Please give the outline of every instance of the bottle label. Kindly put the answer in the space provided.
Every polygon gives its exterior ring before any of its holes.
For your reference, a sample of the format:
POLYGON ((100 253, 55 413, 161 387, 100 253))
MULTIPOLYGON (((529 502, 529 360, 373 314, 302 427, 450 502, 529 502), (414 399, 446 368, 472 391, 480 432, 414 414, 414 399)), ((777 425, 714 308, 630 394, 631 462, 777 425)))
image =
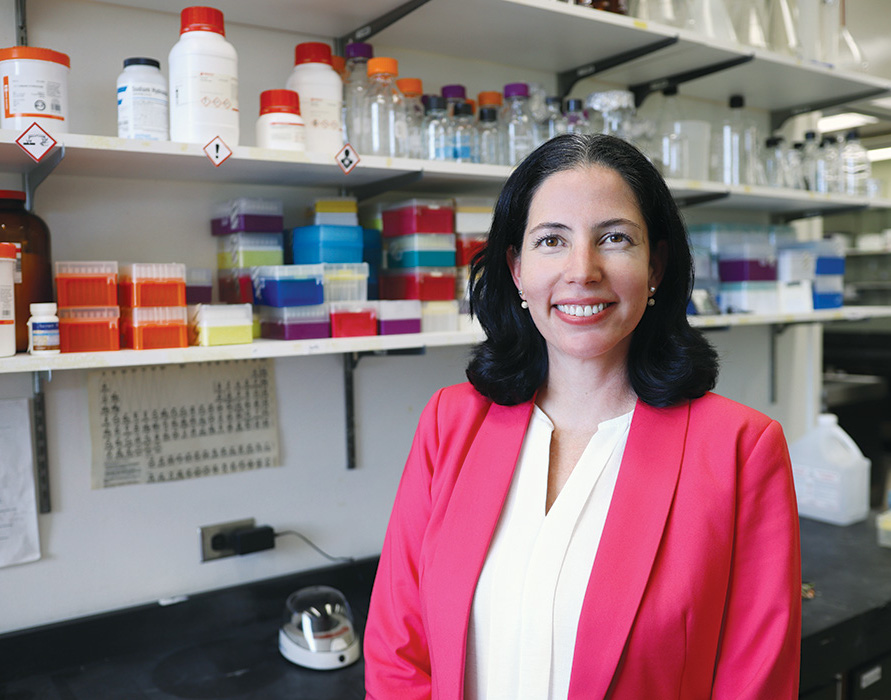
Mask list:
POLYGON ((11 284, 0 284, 0 326, 14 324, 14 313, 15 309, 14 302, 14 286, 11 284))
POLYGON ((29 323, 30 329, 30 335, 29 352, 38 352, 55 351, 60 349, 59 323, 55 321, 47 322, 32 322, 29 323))
POLYGON ((307 129, 328 134, 336 134, 339 139, 342 133, 341 116, 341 104, 339 100, 318 98, 311 98, 306 101, 301 100, 301 110, 307 129))
POLYGON ((63 104, 64 87, 60 82, 31 75, 9 75, 3 77, 3 113, 4 118, 23 117, 37 117, 53 119, 64 121, 63 104))
POLYGON ((238 81, 236 76, 221 73, 201 72, 193 75, 183 76, 173 87, 174 93, 173 98, 175 107, 191 106, 213 111, 238 111, 238 81))
POLYGON ((263 146, 269 148, 277 148, 281 147, 293 149, 295 145, 304 146, 305 142, 305 128, 304 124, 300 124, 281 121, 283 122, 268 122, 263 129, 264 141, 263 146))
POLYGON ((118 109, 118 137, 151 140, 166 140, 168 136, 168 121, 169 115, 168 92, 166 88, 154 83, 133 82, 117 87, 118 109))

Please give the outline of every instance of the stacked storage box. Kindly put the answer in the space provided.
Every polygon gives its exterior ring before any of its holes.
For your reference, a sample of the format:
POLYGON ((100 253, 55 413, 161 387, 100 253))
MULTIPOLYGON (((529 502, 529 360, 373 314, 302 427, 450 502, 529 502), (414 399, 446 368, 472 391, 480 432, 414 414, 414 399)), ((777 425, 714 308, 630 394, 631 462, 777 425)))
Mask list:
POLYGON ((485 246, 492 219, 495 203, 493 199, 462 197, 455 197, 456 262, 457 266, 456 289, 456 298, 459 302, 460 324, 470 325, 468 287, 470 272, 470 264, 474 256, 485 246))
POLYGON ((442 331, 458 330, 458 303, 455 298, 456 280, 456 247, 454 231, 454 209, 450 200, 423 200, 413 199, 385 208, 382 214, 385 268, 381 271, 380 291, 382 300, 417 300, 422 302, 422 328, 423 332, 442 331))
POLYGON ((816 242, 795 241, 794 230, 787 226, 778 226, 773 228, 774 241, 777 247, 777 272, 779 284, 780 302, 779 307, 783 312, 794 313, 812 311, 814 307, 813 288, 816 272, 817 246, 816 242))
POLYGON ((251 304, 206 304, 188 305, 189 341, 191 345, 206 346, 241 344, 251 343, 253 339, 253 308, 251 304))
POLYGON ((845 255, 844 246, 839 240, 822 240, 816 243, 816 265, 813 289, 813 303, 814 309, 840 308, 843 304, 844 279, 845 267, 845 255))
POLYGON ((57 294, 61 352, 117 351, 120 347, 119 323, 120 319, 117 285, 118 263, 114 261, 61 261, 55 263, 55 278, 57 294))
POLYGON ((186 268, 182 263, 132 263, 120 266, 118 289, 118 299, 121 310, 121 347, 139 350, 145 349, 186 347, 188 343, 188 315, 186 305, 186 268))

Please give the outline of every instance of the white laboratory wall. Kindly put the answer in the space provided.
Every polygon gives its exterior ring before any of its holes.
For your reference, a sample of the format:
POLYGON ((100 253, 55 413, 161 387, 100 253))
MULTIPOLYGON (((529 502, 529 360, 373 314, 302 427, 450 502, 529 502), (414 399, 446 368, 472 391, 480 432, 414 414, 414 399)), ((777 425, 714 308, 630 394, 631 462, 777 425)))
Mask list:
MULTIPOLYGON (((326 561, 295 538, 282 537, 273 551, 201 564, 198 555, 197 527, 250 516, 279 530, 298 529, 334 555, 365 556, 379 552, 389 511, 416 421, 425 402, 437 387, 462 380, 468 348, 432 349, 422 356, 362 358, 355 373, 358 469, 346 470, 342 357, 285 358, 275 362, 283 467, 174 483, 90 490, 91 450, 87 409, 87 371, 56 372, 46 387, 52 512, 39 517, 42 560, 0 570, 0 632, 8 631, 325 565, 326 561)), ((284 188, 57 176, 48 178, 37 193, 35 209, 50 225, 55 259, 178 260, 194 266, 214 267, 214 246, 207 225, 211 204, 237 195, 282 197, 289 217, 297 217, 314 192, 284 188)), ((166 75, 166 54, 178 37, 178 17, 82 0, 29 0, 29 43, 63 51, 71 55, 71 131, 116 135, 114 85, 123 58, 137 54, 159 57, 166 75)), ((819 335, 793 328, 777 337, 777 403, 771 403, 770 332, 766 327, 709 333, 725 363, 719 390, 781 419, 792 439, 799 434, 815 409, 813 355, 819 352, 819 335)), ((312 37, 228 24, 227 37, 239 50, 242 144, 252 145, 259 91, 283 85, 292 66, 294 44, 312 37)), ((448 82, 464 82, 472 94, 518 80, 537 81, 550 91, 556 87, 553 75, 417 52, 392 51, 376 46, 378 55, 389 53, 399 59, 403 74, 422 77, 429 92, 448 82)), ((1 376, 0 396, 25 394, 29 383, 20 377, 1 376)), ((14 0, 0 0, 5 11, 14 0)))

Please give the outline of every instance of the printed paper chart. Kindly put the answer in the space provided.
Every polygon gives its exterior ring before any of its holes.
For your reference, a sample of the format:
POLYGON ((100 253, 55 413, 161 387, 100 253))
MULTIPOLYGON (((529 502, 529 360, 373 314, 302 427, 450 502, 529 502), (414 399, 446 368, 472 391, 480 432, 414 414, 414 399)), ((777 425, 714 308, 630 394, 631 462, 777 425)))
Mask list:
POLYGON ((267 359, 93 370, 88 374, 88 385, 92 447, 92 485, 93 489, 132 484, 157 483, 246 471, 279 465, 277 407, 272 360, 267 359))

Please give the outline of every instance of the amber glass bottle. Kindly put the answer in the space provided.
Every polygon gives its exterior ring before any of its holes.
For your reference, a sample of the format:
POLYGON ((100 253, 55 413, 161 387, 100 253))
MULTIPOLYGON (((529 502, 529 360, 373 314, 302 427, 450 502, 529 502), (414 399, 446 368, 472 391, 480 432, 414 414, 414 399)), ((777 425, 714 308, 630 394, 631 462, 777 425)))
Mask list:
POLYGON ((15 308, 16 352, 26 352, 28 347, 28 324, 30 303, 53 302, 53 294, 50 239, 49 230, 43 220, 25 209, 25 192, 12 190, 0 190, 0 241, 14 243, 19 249, 15 274, 15 308))

